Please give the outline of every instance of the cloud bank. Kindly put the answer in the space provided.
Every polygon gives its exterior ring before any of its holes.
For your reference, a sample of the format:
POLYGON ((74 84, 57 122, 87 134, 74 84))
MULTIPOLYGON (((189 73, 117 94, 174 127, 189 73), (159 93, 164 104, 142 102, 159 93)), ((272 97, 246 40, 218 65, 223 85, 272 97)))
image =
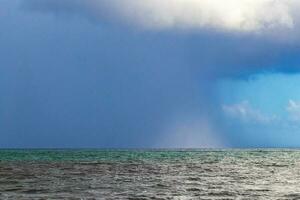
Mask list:
POLYGON ((23 2, 23 7, 30 10, 58 15, 68 15, 84 17, 97 24, 114 24, 118 27, 125 24, 144 29, 148 32, 163 33, 162 39, 169 40, 165 36, 174 38, 173 33, 180 30, 189 34, 183 34, 178 37, 178 42, 185 50, 186 67, 192 67, 200 75, 220 78, 247 77, 252 74, 269 71, 289 73, 299 71, 299 62, 285 64, 290 59, 285 57, 299 55, 295 43, 298 44, 299 22, 300 17, 297 13, 300 8, 300 2, 296 0, 229 0, 225 1, 213 0, 145 0, 141 1, 136 0, 27 0, 23 2), (198 60, 197 64, 190 64, 187 60, 198 60))
POLYGON ((89 16, 95 18, 101 18, 108 15, 112 18, 125 21, 128 23, 140 26, 144 28, 157 30, 158 29, 202 29, 211 28, 226 31, 253 32, 260 32, 268 30, 281 29, 293 29, 295 25, 295 15, 292 9, 300 4, 295 0, 229 0, 225 1, 215 0, 145 0, 141 1, 135 0, 87 0, 83 1, 77 0, 29 0, 28 6, 35 9, 50 9, 58 11, 80 11, 89 16))
POLYGON ((114 12, 119 14, 132 22, 148 28, 158 29, 175 28, 194 29, 209 28, 213 28, 225 30, 246 31, 261 31, 265 29, 269 29, 281 27, 289 28, 293 28, 294 24, 293 16, 290 14, 291 1, 265 0, 227 0, 226 2, 217 0, 167 0, 163 1, 157 0, 145 0, 143 1, 129 0, 121 1, 109 1, 110 6, 114 12))
POLYGON ((267 114, 262 111, 258 109, 253 107, 248 101, 242 101, 242 102, 230 105, 224 105, 223 104, 222 109, 225 115, 226 115, 232 119, 245 123, 259 124, 268 125, 274 125, 274 124, 283 126, 288 127, 299 127, 300 117, 300 102, 290 99, 287 104, 285 109, 286 113, 281 113, 281 116, 274 114, 273 115, 267 114))
POLYGON ((231 105, 223 105, 222 108, 225 113, 226 114, 233 118, 244 121, 244 122, 261 123, 266 124, 264 123, 269 123, 275 120, 277 118, 274 116, 269 116, 263 113, 259 110, 252 107, 248 101, 243 101, 243 102, 231 105))

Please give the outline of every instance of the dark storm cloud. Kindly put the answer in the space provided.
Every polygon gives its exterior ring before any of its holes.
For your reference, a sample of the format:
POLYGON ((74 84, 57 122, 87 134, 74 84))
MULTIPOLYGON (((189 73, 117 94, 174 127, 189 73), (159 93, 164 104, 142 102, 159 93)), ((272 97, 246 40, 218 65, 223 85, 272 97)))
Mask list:
MULTIPOLYGON (((243 78, 255 73, 270 71, 277 71, 290 73, 299 72, 298 46, 281 40, 276 42, 276 37, 259 36, 250 32, 241 32, 217 30, 211 27, 204 27, 200 29, 185 31, 182 28, 191 23, 184 21, 176 31, 164 24, 157 29, 151 25, 139 31, 135 26, 124 26, 123 20, 113 14, 109 1, 89 0, 91 1, 69 0, 26 0, 20 5, 22 9, 12 11, 16 14, 1 19, 0 52, 3 57, 1 61, 1 90, 4 97, 1 101, 2 113, 0 117, 5 123, 0 130, 10 135, 2 138, 2 145, 10 144, 19 139, 15 146, 48 146, 122 147, 181 146, 225 146, 222 122, 219 118, 218 100, 214 88, 217 81, 222 78, 243 78), (90 20, 71 19, 65 16, 79 16, 90 20)), ((274 21, 279 21, 281 26, 286 24, 275 16, 274 21)), ((233 29, 239 27, 234 24, 233 29)))
MULTIPOLYGON (((207 108, 204 96, 211 96, 209 89, 209 82, 199 87, 191 72, 185 68, 185 40, 178 41, 176 36, 167 36, 159 37, 155 34, 140 34, 120 29, 106 29, 83 22, 79 23, 75 20, 61 21, 53 18, 41 17, 37 19, 35 15, 26 13, 0 20, 3 28, 1 40, 1 78, 3 97, 1 104, 2 113, 1 118, 5 123, 1 126, 2 132, 6 132, 1 141, 2 145, 28 146, 97 147, 150 147, 154 145, 160 146, 159 136, 164 128, 180 113, 193 114, 199 117, 207 108), (10 26, 16 23, 22 26, 10 26)), ((166 146, 170 145, 172 140, 163 143, 166 146)), ((206 145, 215 145, 211 139, 211 143, 206 145)))
MULTIPOLYGON (((186 24, 193 20, 188 18, 187 22, 180 20, 181 15, 186 18, 190 15, 186 13, 177 13, 173 7, 182 7, 181 2, 169 0, 170 5, 165 5, 155 1, 146 1, 142 4, 129 0, 123 2, 117 1, 95 0, 84 1, 58 0, 28 0, 22 5, 26 8, 35 11, 42 11, 52 13, 75 15, 88 18, 99 24, 106 24, 110 22, 116 26, 116 21, 125 20, 120 18, 124 18, 134 22, 141 23, 140 26, 149 25, 147 22, 154 18, 162 21, 162 27, 152 26, 148 27, 147 31, 151 34, 156 31, 165 37, 178 37, 184 45, 186 61, 196 69, 200 73, 210 76, 227 77, 243 76, 246 77, 254 73, 267 72, 285 72, 289 73, 298 72, 299 68, 297 56, 299 49, 297 34, 298 30, 298 16, 295 11, 299 3, 292 1, 290 3, 277 1, 272 4, 274 13, 270 13, 265 18, 270 18, 274 17, 272 28, 268 29, 265 24, 259 25, 259 23, 263 23, 265 19, 257 13, 251 18, 244 19, 244 23, 258 23, 258 25, 250 29, 244 29, 239 23, 237 18, 237 27, 230 28, 226 29, 225 24, 212 28, 210 24, 206 25, 191 24, 192 28, 188 26, 175 29, 181 24, 186 24), (173 19, 174 27, 168 25, 165 21, 164 15, 172 17, 177 14, 179 19, 173 19), (148 18, 142 15, 148 15, 146 11, 151 8, 153 16, 148 18), (146 19, 140 21, 127 16, 139 16, 146 19), (164 10, 169 12, 161 16, 164 10), (275 16, 276 12, 282 13, 275 16), (287 24, 290 19, 291 25, 287 24), (126 10, 131 8, 131 12, 126 10)), ((216 8, 221 5, 216 4, 211 8, 206 5, 206 0, 199 1, 189 0, 186 10, 189 6, 201 7, 206 6, 211 9, 216 8)), ((253 1, 253 9, 272 9, 266 7, 265 1, 253 1)), ((233 8, 239 7, 243 8, 243 1, 231 0, 233 8)), ((224 17, 228 17, 228 13, 221 9, 219 14, 224 17)), ((204 16, 200 16, 193 14, 201 21, 204 16)), ((213 25, 214 21, 208 22, 213 25)), ((214 16, 213 12, 209 15, 214 16)))

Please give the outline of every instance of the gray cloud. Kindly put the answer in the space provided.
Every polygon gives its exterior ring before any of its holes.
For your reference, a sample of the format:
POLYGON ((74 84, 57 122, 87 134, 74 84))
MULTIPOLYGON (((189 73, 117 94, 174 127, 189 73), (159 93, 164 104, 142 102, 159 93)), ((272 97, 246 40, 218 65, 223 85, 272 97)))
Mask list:
MULTIPOLYGON (((18 55, 18 63, 12 58, 4 63, 8 66, 17 64, 21 69, 20 63, 27 63, 35 69, 20 77, 15 94, 9 99, 23 99, 22 91, 30 90, 27 101, 14 103, 26 108, 11 118, 27 117, 32 125, 41 120, 36 132, 43 130, 43 126, 50 127, 46 117, 37 119, 27 115, 37 106, 41 107, 33 112, 41 117, 50 112, 50 118, 56 126, 49 128, 48 132, 66 132, 79 137, 87 132, 101 132, 101 141, 93 140, 94 144, 109 144, 113 146, 134 146, 139 140, 141 146, 152 146, 154 137, 157 145, 168 146, 172 144, 179 146, 224 146, 222 124, 219 114, 219 101, 214 89, 217 81, 223 78, 246 78, 255 73, 268 72, 278 72, 293 73, 299 71, 298 47, 293 43, 298 21, 290 11, 290 3, 270 0, 258 1, 239 1, 231 0, 227 8, 205 0, 201 1, 190 0, 186 7, 180 0, 169 0, 161 6, 162 1, 146 0, 142 2, 126 0, 120 1, 104 0, 24 0, 22 6, 26 11, 43 13, 60 17, 71 16, 77 17, 60 27, 53 21, 48 22, 53 26, 38 26, 33 28, 29 26, 30 20, 26 21, 27 29, 35 31, 34 38, 31 33, 24 34, 20 32, 19 38, 24 38, 26 45, 21 46, 9 44, 3 54, 6 60, 12 55, 18 55), (93 23, 91 27, 84 22, 76 23, 78 17, 87 18, 93 23), (235 2, 242 12, 231 14, 235 2), (249 8, 242 2, 247 2, 252 5, 255 13, 249 13, 249 8), (52 100, 45 104, 42 100, 48 97, 52 100), (198 14, 198 10, 206 12, 205 16, 198 14), (266 11, 273 13, 268 19, 266 11), (19 52, 24 48, 26 53, 19 52), (31 83, 37 87, 29 87, 31 83), (209 7, 202 7, 205 3, 209 7), (191 138, 198 138, 194 142, 191 138), (64 105, 64 101, 69 103, 64 105)), ((16 70, 9 74, 18 74, 16 70)), ((87 135, 86 139, 95 136, 87 135)), ((7 81, 1 85, 7 85, 7 81)))
POLYGON ((297 15, 300 5, 299 1, 255 0, 231 0, 225 4, 217 0, 190 0, 186 1, 176 0, 169 0, 163 3, 157 0, 147 0, 142 2, 133 0, 117 1, 119 0, 89 0, 85 1, 75 0, 28 0, 24 2, 23 7, 35 11, 54 13, 63 15, 68 14, 86 17, 97 23, 103 24, 121 22, 128 23, 163 34, 170 34, 175 31, 179 31, 179 35, 187 45, 186 46, 188 52, 187 59, 193 60, 199 58, 196 64, 195 69, 207 75, 221 77, 240 77, 263 71, 280 72, 286 72, 288 73, 298 71, 298 61, 291 63, 287 66, 285 62, 285 57, 298 54, 298 49, 295 44, 298 40, 297 36, 300 17, 297 15))

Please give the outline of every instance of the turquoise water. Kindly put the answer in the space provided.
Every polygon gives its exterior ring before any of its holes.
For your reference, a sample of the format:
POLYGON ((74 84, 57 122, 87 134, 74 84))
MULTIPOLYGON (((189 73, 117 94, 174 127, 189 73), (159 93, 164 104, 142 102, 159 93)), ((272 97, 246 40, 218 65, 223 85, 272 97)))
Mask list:
POLYGON ((194 150, 0 150, 0 199, 136 199, 300 199, 300 150, 277 149, 227 150, 192 149, 194 150))

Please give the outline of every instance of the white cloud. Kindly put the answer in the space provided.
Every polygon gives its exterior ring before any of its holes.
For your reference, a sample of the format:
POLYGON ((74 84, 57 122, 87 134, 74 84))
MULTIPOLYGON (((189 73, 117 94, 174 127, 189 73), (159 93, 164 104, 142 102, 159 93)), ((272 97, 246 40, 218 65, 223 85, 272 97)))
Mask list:
POLYGON ((245 122, 264 123, 268 123, 276 119, 276 116, 269 116, 263 113, 259 110, 254 108, 250 105, 248 101, 244 101, 242 102, 237 104, 231 105, 225 105, 222 107, 224 112, 229 116, 233 118, 241 120, 245 122))
POLYGON ((286 109, 289 114, 290 120, 296 122, 296 121, 300 121, 300 102, 297 102, 293 100, 289 100, 289 101, 288 105, 286 109))
POLYGON ((65 11, 68 10, 72 12, 82 11, 82 13, 91 15, 93 17, 100 18, 107 17, 112 18, 145 28, 154 30, 175 29, 181 29, 185 30, 194 29, 215 29, 223 31, 254 32, 258 33, 265 32, 273 32, 273 30, 290 30, 294 28, 298 17, 297 14, 300 7, 300 1, 296 0, 204 0, 83 0, 28 0, 25 2, 35 8, 38 7, 45 10, 45 6, 56 11, 60 8, 65 11))
POLYGON ((283 113, 282 112, 280 116, 276 115, 268 115, 264 113, 258 109, 253 108, 248 101, 244 101, 236 104, 230 105, 223 105, 222 107, 223 111, 228 117, 239 120, 243 122, 251 123, 268 124, 276 125, 276 126, 288 128, 299 128, 300 116, 300 102, 295 101, 293 100, 289 100, 287 105, 286 108, 287 116, 283 113))
POLYGON ((293 28, 294 24, 294 20, 291 11, 291 7, 295 4, 295 0, 218 0, 141 0, 110 0, 105 2, 115 13, 135 24, 141 25, 147 28, 161 29, 172 28, 200 28, 212 28, 228 30, 243 31, 261 31, 265 29, 269 29, 281 27, 289 28, 293 28))

